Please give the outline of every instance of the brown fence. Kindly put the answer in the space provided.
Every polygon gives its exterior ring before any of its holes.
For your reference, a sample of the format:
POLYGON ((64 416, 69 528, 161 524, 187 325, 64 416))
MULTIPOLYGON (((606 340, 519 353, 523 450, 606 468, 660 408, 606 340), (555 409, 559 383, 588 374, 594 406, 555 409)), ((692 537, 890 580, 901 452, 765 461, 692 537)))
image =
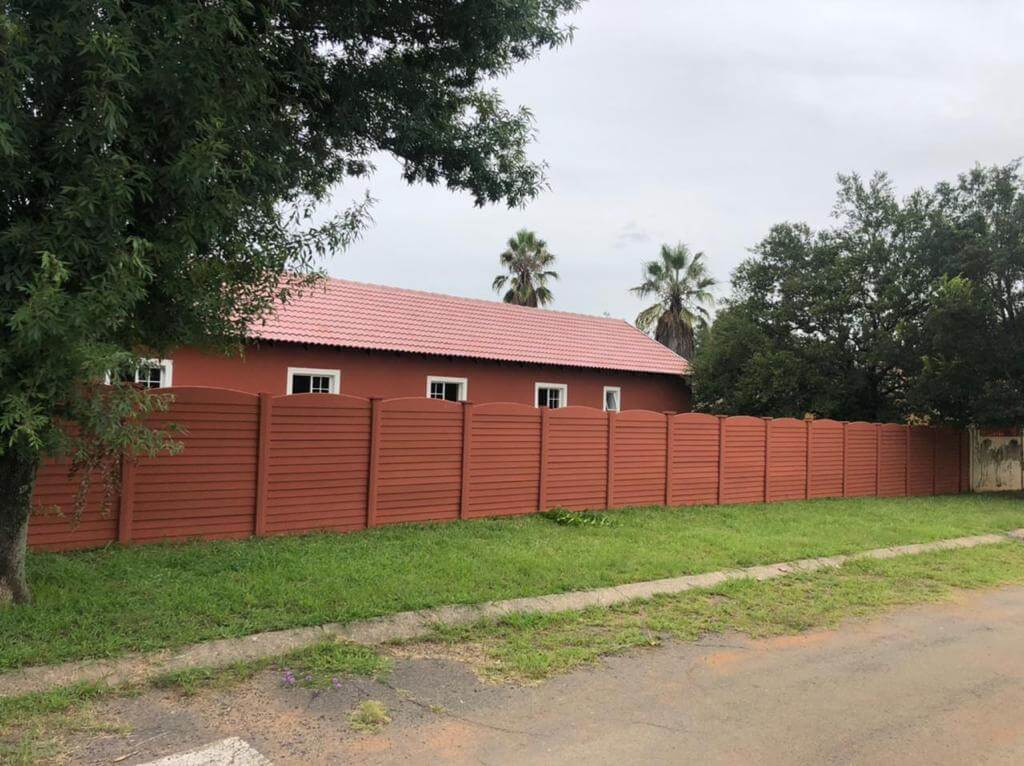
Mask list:
MULTIPOLYGON (((546 508, 594 509, 649 504, 673 505, 766 502, 806 498, 920 495, 961 492, 968 488, 965 435, 953 430, 884 424, 659 413, 639 410, 611 413, 578 406, 548 411, 509 402, 475 405, 419 398, 376 400, 321 394, 259 396, 223 389, 177 388, 173 410, 156 418, 185 427, 181 454, 125 463, 121 492, 109 514, 101 513, 101 489, 94 489, 77 528, 68 517, 40 511, 30 523, 30 546, 52 549, 95 547, 114 541, 128 543, 193 538, 231 538, 326 529, 346 531, 387 524, 531 513, 546 508)), ((54 462, 42 468, 35 497, 37 506, 70 509, 76 488, 64 465, 54 462)))

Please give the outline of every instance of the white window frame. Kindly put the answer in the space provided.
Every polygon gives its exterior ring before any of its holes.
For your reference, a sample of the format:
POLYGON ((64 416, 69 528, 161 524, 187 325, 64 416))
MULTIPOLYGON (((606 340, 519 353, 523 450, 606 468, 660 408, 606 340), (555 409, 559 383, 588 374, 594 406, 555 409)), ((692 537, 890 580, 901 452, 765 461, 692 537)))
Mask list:
POLYGON ((462 377, 434 376, 427 376, 426 386, 426 390, 425 394, 427 398, 431 398, 431 387, 433 383, 450 383, 459 385, 458 394, 458 401, 464 402, 468 400, 468 378, 462 377))
POLYGON ((557 389, 561 392, 559 408, 563 408, 568 406, 568 385, 560 383, 535 382, 534 406, 540 408, 539 399, 539 392, 541 388, 552 389, 557 389))
POLYGON ((617 386, 606 386, 603 388, 602 403, 604 411, 608 411, 621 412, 622 408, 622 398, 621 387, 617 386), (618 407, 614 410, 609 410, 607 406, 607 397, 610 392, 614 392, 617 398, 616 402, 618 407))
MULTIPOLYGON (((140 366, 135 372, 135 383, 142 383, 139 379, 139 371, 144 368, 151 368, 158 367, 162 369, 161 384, 158 388, 168 388, 173 386, 173 360, 169 359, 145 359, 140 361, 140 366)), ((105 377, 105 384, 110 385, 113 381, 113 377, 111 373, 107 373, 105 377)))
POLYGON ((340 381, 341 373, 340 369, 327 369, 299 368, 289 367, 287 371, 287 395, 293 395, 293 377, 296 375, 303 375, 329 377, 331 381, 329 394, 340 394, 340 381))

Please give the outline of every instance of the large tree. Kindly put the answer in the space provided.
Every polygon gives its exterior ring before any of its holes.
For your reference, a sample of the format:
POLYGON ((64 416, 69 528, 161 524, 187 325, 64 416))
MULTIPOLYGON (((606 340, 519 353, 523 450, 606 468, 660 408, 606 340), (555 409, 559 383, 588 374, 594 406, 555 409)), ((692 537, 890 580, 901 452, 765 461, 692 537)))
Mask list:
POLYGON ((641 330, 653 334, 656 340, 686 359, 692 359, 694 352, 694 332, 709 320, 714 301, 712 290, 716 283, 707 268, 703 253, 692 254, 684 243, 673 246, 662 244, 658 259, 646 262, 643 267, 643 282, 630 290, 640 298, 654 297, 656 301, 637 316, 635 325, 641 330))
POLYGON ((313 210, 344 182, 369 175, 375 153, 387 152, 401 160, 404 178, 468 191, 478 204, 502 201, 515 205, 532 198, 543 185, 543 168, 525 156, 533 131, 528 110, 508 108, 486 83, 545 48, 562 45, 572 32, 562 21, 580 0, 392 0, 383 4, 338 0, 250 0, 134 2, 119 0, 7 0, 0 18, 0 504, 0 588, 27 602, 24 551, 34 478, 42 457, 64 452, 83 473, 114 465, 120 452, 152 452, 169 446, 168 435, 145 430, 140 418, 165 403, 121 383, 122 374, 165 349, 186 343, 238 349, 252 324, 314 275, 317 256, 343 247, 359 231, 367 211, 364 200, 325 222, 311 225, 313 210), (111 370, 111 386, 98 385, 111 370))
POLYGON ((493 281, 492 288, 496 293, 504 290, 503 302, 524 306, 535 307, 548 305, 554 299, 548 283, 559 278, 558 273, 552 269, 556 258, 549 250, 546 242, 531 231, 522 228, 509 240, 506 248, 499 256, 500 265, 507 273, 498 275, 493 281))
POLYGON ((834 226, 815 231, 803 224, 777 224, 733 274, 733 295, 709 332, 702 336, 696 363, 696 395, 700 406, 717 412, 797 416, 808 412, 841 419, 889 420, 913 417, 933 422, 972 423, 1014 422, 1024 416, 1022 313, 1024 306, 1024 190, 1017 162, 1003 168, 978 168, 955 181, 898 198, 888 177, 881 173, 866 181, 855 176, 840 176, 834 226))

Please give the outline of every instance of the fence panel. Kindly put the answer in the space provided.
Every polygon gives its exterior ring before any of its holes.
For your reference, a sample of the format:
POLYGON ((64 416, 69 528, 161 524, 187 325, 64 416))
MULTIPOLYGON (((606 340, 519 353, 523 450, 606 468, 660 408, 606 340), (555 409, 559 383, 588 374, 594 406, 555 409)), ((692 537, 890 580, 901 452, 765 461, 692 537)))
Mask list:
POLYGON ((906 496, 907 448, 907 426, 883 423, 880 427, 879 458, 879 485, 878 496, 906 496))
POLYGON ((79 519, 74 519, 74 506, 79 484, 78 477, 69 476, 69 462, 61 460, 45 463, 38 472, 33 500, 33 513, 29 530, 28 546, 41 550, 67 550, 100 547, 117 539, 119 495, 115 493, 104 512, 105 480, 100 471, 92 474, 85 504, 79 519))
POLYGON ((908 493, 913 496, 923 496, 932 495, 934 490, 934 454, 935 450, 934 435, 934 430, 928 427, 920 426, 915 426, 910 428, 909 454, 908 461, 909 468, 908 493))
POLYGON ((804 499, 807 489, 807 423, 791 418, 781 418, 768 421, 768 478, 767 501, 804 499))
POLYGON ((809 438, 809 463, 808 498, 840 497, 843 493, 843 451, 844 445, 843 424, 834 420, 825 419, 811 421, 809 438))
POLYGON ((562 507, 575 510, 606 508, 607 474, 607 414, 599 410, 583 407, 571 406, 550 411, 548 415, 548 458, 545 493, 547 508, 562 507))
POLYGON ((613 465, 613 496, 609 504, 614 507, 634 505, 653 505, 664 503, 666 460, 666 442, 667 420, 664 414, 642 410, 630 410, 615 415, 613 465))
POLYGON ((325 396, 320 393, 273 397, 270 430, 266 509, 266 531, 272 533, 324 530, 347 531, 360 529, 366 526, 371 412, 370 400, 348 396, 325 396))
POLYGON ((254 531, 258 434, 258 396, 231 390, 199 388, 161 389, 175 397, 172 411, 154 414, 152 421, 157 427, 175 423, 184 429, 184 434, 175 437, 185 448, 177 455, 140 459, 135 474, 131 540, 138 542, 185 539, 195 537, 240 538, 250 536, 254 531))
POLYGON ((766 420, 748 416, 731 416, 723 420, 720 503, 735 503, 764 502, 765 496, 766 420))
POLYGON ((462 437, 462 407, 459 403, 425 398, 400 398, 382 401, 381 412, 376 520, 380 524, 453 520, 459 516, 461 487, 462 437))
POLYGON ((878 470, 878 428, 875 424, 863 422, 851 422, 846 425, 845 466, 845 482, 844 495, 851 497, 873 496, 877 493, 878 470))
POLYGON ((934 471, 935 475, 934 489, 936 494, 955 494, 960 492, 960 464, 961 460, 960 447, 960 434, 955 430, 947 428, 936 429, 936 442, 934 471))
POLYGON ((223 389, 181 388, 161 391, 176 397, 171 412, 154 415, 154 425, 173 423, 183 426, 184 453, 125 463, 123 498, 114 497, 111 513, 102 514, 102 478, 94 480, 80 525, 69 518, 77 485, 61 462, 49 461, 39 472, 29 533, 32 548, 62 550, 122 542, 238 537, 322 529, 349 531, 372 525, 527 513, 558 506, 581 510, 627 505, 743 503, 830 496, 898 496, 967 491, 964 433, 949 429, 737 416, 725 418, 695 413, 668 415, 645 411, 609 413, 581 406, 550 410, 505 403, 474 405, 420 398, 373 400, 333 395, 258 396, 223 389), (65 515, 41 511, 57 505, 65 515))
POLYGON ((493 403, 473 406, 466 518, 530 513, 538 511, 540 471, 540 410, 532 406, 512 403, 493 403))
POLYGON ((670 491, 670 502, 677 505, 714 504, 718 502, 720 457, 719 453, 721 417, 698 413, 683 413, 672 416, 674 422, 673 427, 672 464, 670 491))

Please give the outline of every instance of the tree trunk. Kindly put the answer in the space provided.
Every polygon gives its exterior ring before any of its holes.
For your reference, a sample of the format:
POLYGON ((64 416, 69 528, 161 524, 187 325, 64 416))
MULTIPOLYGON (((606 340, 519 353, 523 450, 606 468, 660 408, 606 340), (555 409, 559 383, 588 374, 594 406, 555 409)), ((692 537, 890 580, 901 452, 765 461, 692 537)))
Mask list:
POLYGON ((9 599, 16 604, 28 603, 32 599, 25 573, 25 562, 28 526, 33 491, 39 460, 36 452, 11 447, 0 455, 0 604, 9 599))

